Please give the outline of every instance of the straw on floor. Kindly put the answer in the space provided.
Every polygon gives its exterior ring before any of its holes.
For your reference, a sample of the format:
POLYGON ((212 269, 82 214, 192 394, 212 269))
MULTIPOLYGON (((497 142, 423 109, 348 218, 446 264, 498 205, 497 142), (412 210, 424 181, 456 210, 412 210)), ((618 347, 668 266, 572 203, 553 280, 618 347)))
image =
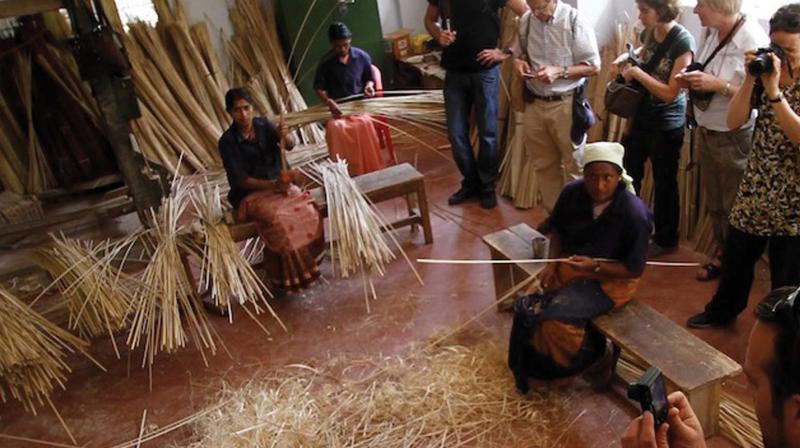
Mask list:
MULTIPOLYGON (((488 342, 473 346, 455 345, 430 347, 426 350, 411 350, 403 356, 356 360, 338 359, 317 367, 298 364, 259 374, 256 379, 240 388, 224 387, 217 402, 207 410, 182 420, 183 424, 192 424, 193 432, 191 439, 175 446, 228 448, 262 446, 348 447, 471 446, 494 447, 504 446, 554 447, 575 419, 565 408, 576 392, 538 391, 523 397, 516 391, 505 362, 505 348, 488 342)), ((146 433, 142 440, 153 440, 146 433)), ((128 443, 119 446, 134 446, 128 443)))

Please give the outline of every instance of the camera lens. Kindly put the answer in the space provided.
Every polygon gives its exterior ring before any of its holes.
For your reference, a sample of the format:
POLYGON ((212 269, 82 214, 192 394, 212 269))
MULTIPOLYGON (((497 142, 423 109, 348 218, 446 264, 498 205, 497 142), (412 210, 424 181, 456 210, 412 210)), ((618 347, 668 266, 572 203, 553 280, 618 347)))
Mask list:
POLYGON ((766 73, 772 73, 774 70, 774 65, 772 60, 769 56, 769 54, 762 54, 757 56, 748 64, 748 70, 751 75, 755 76, 759 76, 766 73))

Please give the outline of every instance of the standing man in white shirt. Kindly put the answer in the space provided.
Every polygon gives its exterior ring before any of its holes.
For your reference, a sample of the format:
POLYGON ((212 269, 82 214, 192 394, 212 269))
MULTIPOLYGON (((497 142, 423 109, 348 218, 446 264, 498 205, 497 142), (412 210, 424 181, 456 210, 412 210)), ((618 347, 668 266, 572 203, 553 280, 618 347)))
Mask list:
MULTIPOLYGON (((745 78, 744 53, 749 50, 769 45, 769 37, 755 19, 749 19, 740 13, 743 0, 698 0, 694 9, 706 31, 695 62, 705 65, 702 70, 683 72, 677 76, 683 86, 691 89, 693 111, 698 127, 695 132, 700 167, 708 211, 712 220, 714 235, 718 248, 717 259, 724 244, 727 228, 727 219, 738 190, 738 186, 747 163, 747 156, 750 150, 755 115, 741 128, 732 131, 727 125, 726 119, 730 101, 745 78)), ((713 280, 719 276, 719 265, 713 262, 702 267, 696 278, 702 281, 713 280)))
POLYGON ((524 149, 535 167, 538 189, 542 197, 542 206, 551 212, 560 193, 566 181, 580 178, 580 168, 573 154, 575 148, 571 138, 573 95, 588 77, 596 75, 599 71, 600 59, 594 30, 579 17, 576 9, 560 0, 527 0, 530 10, 521 17, 519 24, 519 44, 515 46, 516 66, 525 80, 524 149))

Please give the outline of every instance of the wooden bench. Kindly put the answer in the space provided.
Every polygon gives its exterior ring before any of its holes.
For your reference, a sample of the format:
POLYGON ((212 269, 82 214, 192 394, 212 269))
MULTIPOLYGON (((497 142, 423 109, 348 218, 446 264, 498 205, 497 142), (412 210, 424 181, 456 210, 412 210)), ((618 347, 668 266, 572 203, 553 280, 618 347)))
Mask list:
MULTIPOLYGON (((650 307, 635 300, 622 307, 593 320, 591 324, 642 366, 656 366, 662 371, 670 390, 681 390, 687 395, 708 437, 718 434, 719 405, 722 381, 742 373, 741 366, 727 356, 650 307)), ((489 247, 494 260, 531 259, 531 242, 533 238, 542 235, 524 223, 484 236, 484 241, 489 247)), ((538 274, 543 268, 543 264, 493 265, 495 288, 498 299, 518 283, 532 275, 538 274)))
MULTIPOLYGON (((399 165, 395 165, 373 172, 358 176, 354 178, 355 183, 370 201, 376 204, 388 200, 400 197, 406 197, 408 216, 389 223, 392 228, 411 226, 422 225, 425 243, 429 244, 433 243, 433 238, 423 175, 407 162, 399 165), (413 207, 410 199, 415 196, 418 204, 418 209, 413 207)), ((249 222, 229 225, 231 234, 235 241, 241 241, 258 235, 255 223, 249 222)), ((323 216, 327 217, 327 203, 323 187, 317 187, 310 191, 323 216)))

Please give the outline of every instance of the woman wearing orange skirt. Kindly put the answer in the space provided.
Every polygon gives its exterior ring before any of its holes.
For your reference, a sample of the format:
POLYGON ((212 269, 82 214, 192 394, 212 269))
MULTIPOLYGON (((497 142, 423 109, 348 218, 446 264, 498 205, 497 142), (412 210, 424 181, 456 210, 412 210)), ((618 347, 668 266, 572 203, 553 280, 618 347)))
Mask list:
POLYGON ((285 290, 296 290, 310 285, 320 275, 316 259, 325 247, 321 216, 309 193, 303 192, 293 183, 295 172, 281 172, 280 141, 284 141, 288 150, 295 145, 284 124, 277 126, 264 117, 255 117, 250 94, 245 89, 235 88, 226 93, 226 109, 234 121, 219 140, 219 149, 231 189, 228 198, 235 211, 237 222, 254 221, 265 246, 264 260, 270 285, 274 288, 285 290))

